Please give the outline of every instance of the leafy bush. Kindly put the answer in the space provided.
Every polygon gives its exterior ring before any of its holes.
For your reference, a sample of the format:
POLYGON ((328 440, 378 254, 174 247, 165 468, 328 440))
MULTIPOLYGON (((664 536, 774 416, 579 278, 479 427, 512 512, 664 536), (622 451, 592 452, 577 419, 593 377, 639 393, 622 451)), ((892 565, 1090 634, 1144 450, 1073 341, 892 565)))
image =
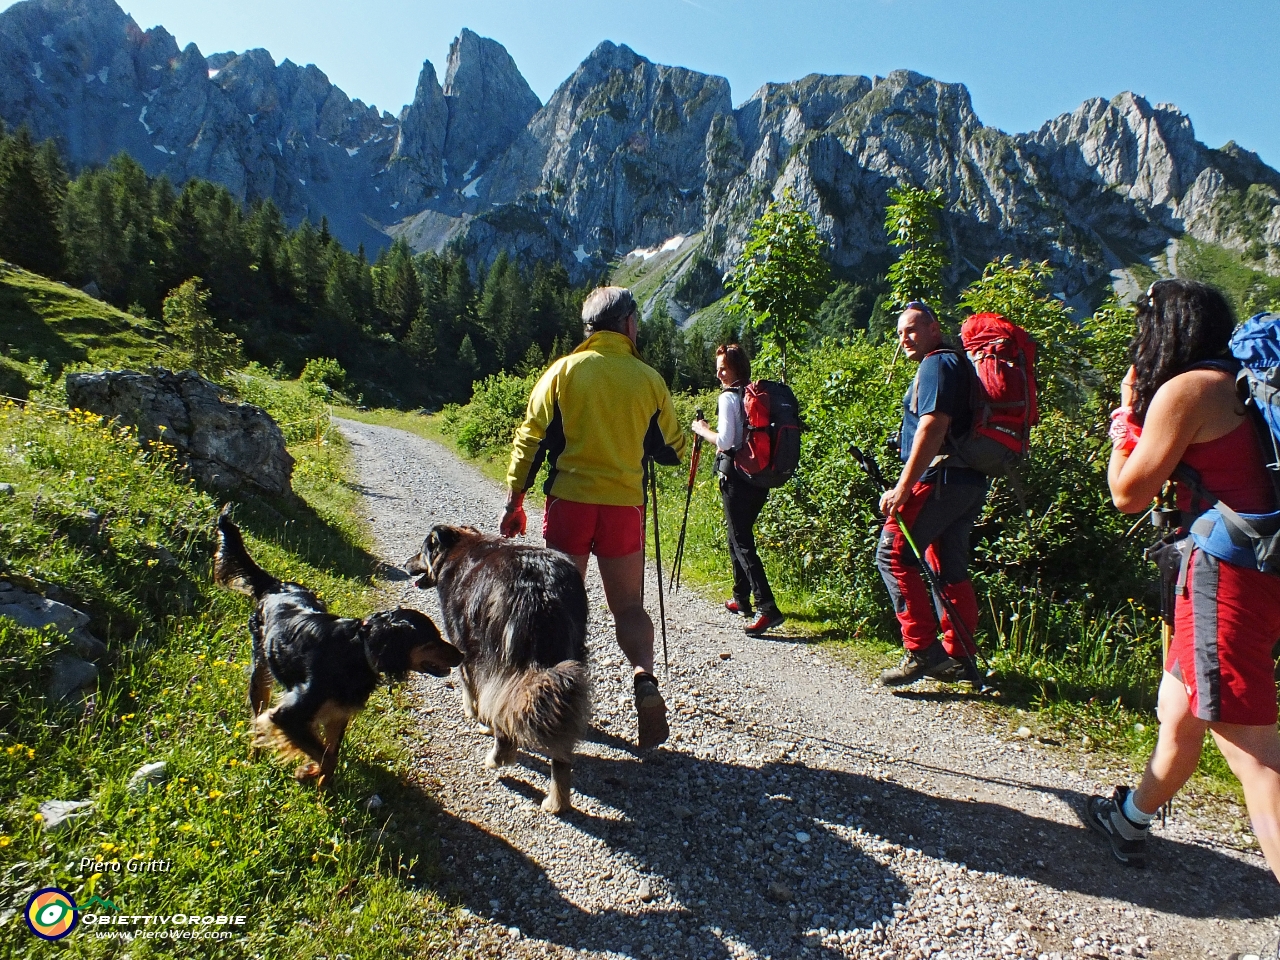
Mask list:
POLYGON ((463 406, 452 405, 443 411, 443 423, 446 434, 452 436, 463 451, 471 458, 487 452, 499 454, 510 446, 515 431, 524 418, 530 394, 540 374, 519 377, 500 372, 476 383, 471 401, 463 406))
POLYGON ((322 385, 332 391, 340 391, 344 389, 347 379, 347 373, 336 359, 325 357, 309 358, 299 378, 303 383, 322 385))

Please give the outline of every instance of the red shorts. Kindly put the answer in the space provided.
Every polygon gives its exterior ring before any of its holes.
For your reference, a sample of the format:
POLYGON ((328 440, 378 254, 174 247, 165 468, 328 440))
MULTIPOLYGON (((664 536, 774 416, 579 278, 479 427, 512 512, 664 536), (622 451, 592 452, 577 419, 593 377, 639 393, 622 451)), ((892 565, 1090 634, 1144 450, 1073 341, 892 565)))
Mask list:
POLYGON ((584 556, 592 552, 599 558, 610 559, 623 557, 642 550, 644 545, 644 512, 642 507, 589 504, 548 496, 543 517, 543 533, 547 546, 573 556, 584 556))
POLYGON ((1186 687, 1193 715, 1206 721, 1248 725, 1275 726, 1277 719, 1275 668, 1272 651, 1280 634, 1280 578, 1219 560, 1195 548, 1190 560, 1185 590, 1177 598, 1174 635, 1164 669, 1186 687))

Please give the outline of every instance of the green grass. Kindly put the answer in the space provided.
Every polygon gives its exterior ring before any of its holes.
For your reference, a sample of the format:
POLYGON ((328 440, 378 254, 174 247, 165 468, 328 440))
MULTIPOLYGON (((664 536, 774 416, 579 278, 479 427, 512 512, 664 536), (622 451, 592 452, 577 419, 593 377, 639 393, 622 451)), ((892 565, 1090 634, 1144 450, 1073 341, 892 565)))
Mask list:
MULTIPOLYGON (((15 495, 0 498, 0 574, 53 583, 94 618, 89 628, 111 648, 96 693, 78 709, 49 703, 43 696, 44 679, 63 641, 0 620, 0 905, 22 902, 35 887, 58 885, 83 902, 96 893, 130 913, 246 914, 243 936, 221 942, 138 940, 129 946, 93 937, 84 925, 55 949, 29 934, 19 914, 0 926, 0 954, 46 956, 52 948, 73 956, 320 957, 452 956, 458 916, 437 890, 434 802, 410 776, 405 742, 418 727, 400 695, 378 691, 348 732, 334 792, 323 796, 268 759, 248 760, 246 686, 248 600, 210 585, 212 522, 220 504, 176 473, 167 455, 140 451, 131 436, 88 415, 12 405, 0 408, 0 478, 16 487, 15 495), (60 832, 45 832, 38 818, 39 804, 49 799, 94 801, 93 813, 60 832), (130 793, 125 784, 138 766, 159 759, 168 763, 167 780, 146 792, 130 793), (133 873, 112 868, 131 859, 168 861, 169 872, 133 873), (385 804, 370 812, 364 802, 375 793, 385 804)), ((251 551, 271 572, 309 584, 341 615, 361 615, 379 604, 367 532, 357 518, 358 493, 347 484, 347 451, 333 435, 294 444, 296 497, 242 500, 234 506, 251 551)), ((299 388, 286 384, 266 388, 282 394, 299 388)))
POLYGON ((87 364, 101 368, 120 367, 144 367, 155 363, 165 346, 159 324, 128 315, 73 288, 7 264, 0 264, 0 393, 25 399, 31 387, 49 377, 56 378, 65 367, 87 364))

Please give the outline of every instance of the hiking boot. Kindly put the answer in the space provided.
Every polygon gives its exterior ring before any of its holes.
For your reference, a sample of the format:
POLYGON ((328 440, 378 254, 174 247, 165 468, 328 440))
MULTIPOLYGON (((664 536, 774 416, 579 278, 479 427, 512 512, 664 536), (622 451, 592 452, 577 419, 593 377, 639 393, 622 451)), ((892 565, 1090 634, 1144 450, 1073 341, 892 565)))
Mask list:
POLYGON ((775 610, 771 612, 762 612, 756 620, 744 628, 744 632, 749 636, 758 637, 785 622, 785 618, 779 611, 775 610))
POLYGON ((1124 786, 1116 786, 1112 797, 1093 796, 1086 802, 1085 818, 1089 826, 1110 840, 1113 855, 1121 864, 1141 868, 1145 866, 1145 844, 1149 830, 1148 825, 1138 825, 1131 822, 1123 813, 1123 806, 1131 790, 1124 786))
POLYGON ((949 657, 939 642, 935 642, 923 651, 906 650, 902 659, 897 667, 888 669, 881 673, 880 679, 883 686, 897 686, 906 685, 928 676, 934 676, 936 672, 957 663, 949 657))
POLYGON ((747 617, 751 617, 753 612, 750 603, 741 603, 735 599, 725 601, 724 605, 725 609, 731 613, 747 617))
POLYGON ((634 682, 635 698, 638 716, 638 747, 642 750, 651 749, 666 741, 669 735, 669 729, 666 717, 667 710, 665 702, 658 689, 656 679, 648 673, 635 674, 634 682))

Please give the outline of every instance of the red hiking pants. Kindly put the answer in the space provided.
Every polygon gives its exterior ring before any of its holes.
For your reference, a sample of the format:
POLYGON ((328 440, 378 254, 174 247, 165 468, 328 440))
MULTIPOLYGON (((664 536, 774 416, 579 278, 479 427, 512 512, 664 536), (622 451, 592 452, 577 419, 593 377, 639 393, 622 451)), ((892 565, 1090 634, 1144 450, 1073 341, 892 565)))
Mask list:
MULTIPOLYGON (((925 555, 933 569, 939 572, 944 594, 961 618, 961 631, 972 637, 977 628, 977 600, 968 574, 971 530, 985 503, 987 483, 963 482, 946 483, 944 478, 941 482, 918 482, 898 515, 907 526, 917 545, 928 544, 925 555)), ((883 527, 875 559, 893 602, 905 647, 910 650, 925 650, 935 642, 941 626, 943 646, 949 656, 975 655, 976 650, 964 643, 944 608, 936 608, 915 556, 895 520, 891 517, 883 527)))

